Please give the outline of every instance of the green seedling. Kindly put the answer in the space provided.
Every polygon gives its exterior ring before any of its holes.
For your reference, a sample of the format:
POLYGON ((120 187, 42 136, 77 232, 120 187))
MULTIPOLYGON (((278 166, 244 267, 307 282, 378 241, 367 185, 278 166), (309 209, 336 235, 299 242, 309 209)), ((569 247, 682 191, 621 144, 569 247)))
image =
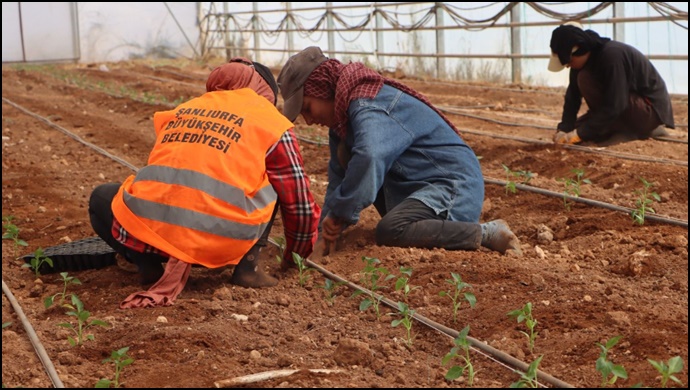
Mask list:
POLYGON ((638 196, 635 202, 636 209, 632 211, 631 215, 634 222, 640 225, 644 224, 646 214, 650 213, 652 214, 656 212, 651 206, 655 199, 657 202, 661 200, 660 196, 655 192, 650 192, 651 187, 654 185, 643 178, 640 178, 643 184, 643 189, 634 191, 638 196))
POLYGON ((71 309, 65 313, 68 315, 77 318, 77 327, 70 323, 60 323, 58 326, 70 329, 75 333, 76 338, 68 337, 68 341, 71 346, 82 345, 83 342, 87 340, 94 340, 93 334, 85 334, 86 330, 94 326, 101 326, 105 327, 109 325, 105 322, 97 319, 89 320, 90 312, 84 309, 83 303, 81 301, 76 295, 72 294, 71 297, 71 304, 64 304, 64 307, 71 309))
POLYGON ((396 327, 402 324, 406 331, 406 341, 408 346, 411 346, 413 342, 411 334, 412 321, 415 311, 409 308, 407 304, 403 302, 397 302, 399 313, 395 313, 391 315, 401 315, 402 318, 394 320, 390 323, 392 327, 396 327))
POLYGON ((517 371, 521 374, 521 378, 517 382, 511 383, 510 388, 538 388, 539 384, 537 378, 538 367, 544 355, 542 355, 531 363, 528 367, 527 372, 523 372, 517 371))
POLYGON ((68 272, 60 272, 61 279, 55 279, 63 282, 63 288, 62 292, 60 292, 48 297, 44 301, 44 305, 46 309, 53 305, 53 304, 58 297, 60 298, 59 305, 63 305, 66 295, 67 286, 71 284, 76 285, 81 285, 80 280, 72 276, 68 276, 68 272))
POLYGON ((420 288, 419 286, 412 286, 408 283, 412 273, 412 268, 408 267, 400 267, 400 271, 403 276, 401 276, 396 280, 395 287, 395 291, 402 291, 404 295, 405 301, 407 301, 408 296, 410 292, 420 288))
POLYGON ((315 270, 306 265, 306 259, 302 258, 298 253, 292 252, 293 260, 296 264, 299 272, 299 276, 298 279, 300 286, 304 287, 304 286, 309 278, 308 272, 315 270))
POLYGON ((11 320, 10 322, 6 322, 2 323, 2 329, 4 329, 12 325, 12 324, 11 320))
POLYGON ((324 289, 326 295, 325 298, 328 303, 332 304, 336 298, 337 294, 336 290, 342 285, 346 283, 342 282, 334 282, 330 279, 326 278, 323 285, 319 287, 324 289))
POLYGON ((15 216, 8 216, 3 218, 3 225, 4 233, 2 237, 3 240, 8 239, 12 239, 14 247, 13 254, 14 258, 16 258, 19 245, 20 246, 28 246, 27 242, 19 238, 20 229, 12 222, 15 216))
POLYGON ((531 302, 527 302, 523 308, 509 312, 507 315, 512 318, 516 318, 518 324, 524 321, 530 333, 528 333, 521 331, 519 332, 523 334, 528 338, 529 344, 529 349, 532 354, 534 347, 534 342, 538 334, 535 330, 537 324, 537 320, 533 318, 532 313, 532 306, 531 302))
POLYGON ((53 265, 53 261, 49 257, 45 256, 43 250, 39 247, 35 252, 33 257, 30 261, 30 263, 26 263, 22 264, 22 268, 31 268, 34 272, 36 277, 41 277, 40 269, 44 263, 48 264, 52 269, 53 265))
POLYGON ((281 236, 273 238, 274 243, 275 242, 279 249, 279 253, 280 254, 276 255, 276 260, 278 264, 281 264, 284 260, 284 254, 283 256, 286 246, 286 241, 285 237, 281 236))
POLYGON ((474 294, 470 292, 463 292, 464 289, 471 288, 471 285, 464 282, 459 274, 455 273, 451 273, 452 279, 447 279, 444 281, 454 287, 454 291, 451 292, 447 291, 442 291, 438 294, 442 297, 446 296, 451 299, 453 308, 453 322, 457 323, 457 312, 462 302, 459 295, 461 294, 465 301, 469 303, 472 309, 476 304, 476 298, 474 294))
POLYGON ((103 364, 111 362, 115 365, 115 375, 113 381, 106 378, 100 379, 96 384, 95 388, 118 388, 123 384, 120 382, 120 378, 123 368, 133 363, 134 359, 130 358, 127 354, 129 347, 125 347, 112 352, 110 357, 103 360, 102 362, 103 364))
POLYGON ((535 175, 530 171, 519 170, 517 171, 512 171, 507 165, 501 164, 503 168, 506 173, 506 194, 511 193, 515 194, 517 190, 516 185, 516 181, 518 181, 522 184, 527 184, 535 175))
POLYGON ((616 365, 609 361, 607 357, 609 350, 618 343, 622 336, 615 336, 608 340, 605 345, 597 343, 601 350, 599 358, 596 361, 596 370, 600 372, 602 377, 601 387, 603 388, 609 385, 614 385, 618 378, 628 379, 627 373, 624 367, 620 365, 616 365))
MULTIPOLYGON (((365 311, 370 307, 374 308, 377 318, 380 318, 379 304, 383 297, 383 296, 375 292, 383 288, 379 284, 380 279, 388 280, 394 277, 385 267, 375 267, 380 261, 379 259, 363 256, 362 259, 366 264, 362 272, 361 282, 370 292, 367 297, 362 300, 359 307, 360 311, 365 311)), ((365 293, 361 290, 357 290, 351 296, 355 297, 365 293)))
POLYGON ((679 356, 671 358, 666 362, 660 361, 656 361, 651 359, 647 359, 650 364, 662 375, 661 382, 661 387, 666 389, 669 378, 683 387, 683 383, 677 378, 672 374, 678 373, 682 371, 684 366, 684 360, 679 356))
POLYGON ((565 186, 564 195, 563 199, 566 210, 570 211, 571 204, 568 200, 568 196, 579 197, 581 190, 581 184, 591 184, 591 180, 583 178, 585 174, 584 169, 574 169, 570 171, 576 176, 573 178, 561 178, 557 180, 563 182, 565 186))
POLYGON ((471 343, 467 338, 470 328, 469 324, 466 327, 462 329, 454 340, 454 346, 447 355, 446 354, 442 360, 442 364, 446 365, 454 359, 458 358, 462 360, 462 366, 452 366, 445 375, 446 380, 451 381, 463 376, 465 372, 467 372, 468 378, 467 385, 472 388, 475 373, 474 368, 471 362, 469 351, 470 351, 471 343))

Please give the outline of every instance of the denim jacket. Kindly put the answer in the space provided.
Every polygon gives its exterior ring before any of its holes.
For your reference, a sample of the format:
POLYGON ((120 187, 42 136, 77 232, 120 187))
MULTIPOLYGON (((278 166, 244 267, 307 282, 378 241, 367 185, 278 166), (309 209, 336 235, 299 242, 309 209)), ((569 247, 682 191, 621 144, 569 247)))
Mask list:
POLYGON ((353 100, 348 107, 348 129, 345 143, 351 156, 346 170, 339 163, 337 155, 339 139, 331 129, 329 133, 330 158, 328 172, 329 183, 323 208, 322 219, 329 214, 340 219, 348 225, 356 224, 363 209, 373 204, 381 189, 388 212, 407 198, 413 198, 422 202, 439 214, 452 221, 478 222, 484 197, 484 182, 479 162, 473 151, 435 111, 419 100, 393 87, 384 84, 376 97, 353 100))

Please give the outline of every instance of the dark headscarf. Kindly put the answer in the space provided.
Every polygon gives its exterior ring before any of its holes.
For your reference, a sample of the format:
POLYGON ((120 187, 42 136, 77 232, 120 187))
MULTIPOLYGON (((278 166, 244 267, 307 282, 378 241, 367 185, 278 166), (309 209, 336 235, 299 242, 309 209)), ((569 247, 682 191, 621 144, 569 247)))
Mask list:
POLYGON ((560 62, 564 65, 569 63, 572 55, 580 56, 588 52, 595 51, 611 39, 600 37, 599 34, 592 30, 582 30, 581 28, 571 25, 561 25, 553 31, 550 45, 551 51, 557 55, 560 62), (575 46, 579 47, 575 52, 571 51, 575 46))

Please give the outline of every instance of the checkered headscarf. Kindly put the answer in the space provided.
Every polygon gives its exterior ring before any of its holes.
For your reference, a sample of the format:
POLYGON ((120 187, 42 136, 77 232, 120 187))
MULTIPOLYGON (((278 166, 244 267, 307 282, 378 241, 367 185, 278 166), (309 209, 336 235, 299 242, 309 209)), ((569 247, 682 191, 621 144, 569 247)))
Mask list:
POLYGON ((459 135, 458 129, 420 93, 396 81, 383 77, 373 70, 358 62, 345 65, 335 59, 328 59, 314 69, 304 84, 304 95, 328 100, 335 99, 335 119, 336 125, 334 130, 341 139, 345 138, 348 123, 347 110, 351 101, 361 98, 374 98, 382 87, 384 83, 398 89, 407 94, 414 97, 427 105, 443 118, 448 125, 459 135))

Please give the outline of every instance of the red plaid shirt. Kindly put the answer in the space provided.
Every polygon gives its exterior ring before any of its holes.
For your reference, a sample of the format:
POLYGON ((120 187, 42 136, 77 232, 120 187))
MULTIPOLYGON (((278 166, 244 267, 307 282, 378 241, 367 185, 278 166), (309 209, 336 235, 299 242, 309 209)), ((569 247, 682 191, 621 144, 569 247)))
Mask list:
MULTIPOLYGON (((304 171, 302 158, 296 138, 292 129, 285 132, 273 150, 269 152, 266 158, 266 164, 268 179, 278 196, 286 243, 286 247, 284 255, 286 259, 291 259, 291 253, 295 252, 305 258, 311 254, 313 245, 318 235, 317 229, 321 212, 320 206, 316 204, 311 193, 309 179, 304 171)), ((127 233, 118 221, 114 219, 112 229, 113 237, 127 247, 142 253, 154 253, 168 257, 166 253, 141 241, 127 233)))

